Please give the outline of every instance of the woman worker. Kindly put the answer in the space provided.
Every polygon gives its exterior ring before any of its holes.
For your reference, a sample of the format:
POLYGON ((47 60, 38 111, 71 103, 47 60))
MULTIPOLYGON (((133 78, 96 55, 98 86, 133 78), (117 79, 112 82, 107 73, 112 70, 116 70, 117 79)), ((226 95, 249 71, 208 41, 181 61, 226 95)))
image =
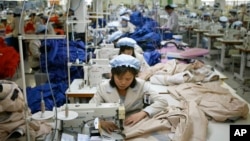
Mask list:
MULTIPOLYGON (((126 113, 126 118, 123 125, 134 125, 138 122, 144 118, 148 116, 152 116, 164 109, 168 105, 167 100, 152 89, 148 83, 143 80, 136 78, 140 68, 140 64, 139 60, 131 56, 132 55, 121 54, 110 61, 111 68, 111 72, 112 76, 110 80, 105 82, 101 83, 97 89, 97 91, 93 98, 90 101, 90 103, 115 103, 120 102, 124 104, 126 113), (150 105, 144 108, 143 109, 144 105, 143 101, 144 97, 149 96, 150 101, 150 105)), ((101 120, 100 123, 101 127, 109 133, 119 128, 113 123, 115 122, 101 120)))
POLYGON ((144 58, 142 54, 138 53, 139 52, 134 50, 138 50, 137 48, 139 47, 140 48, 136 43, 136 41, 134 39, 125 37, 120 39, 119 39, 116 44, 117 47, 121 49, 119 51, 119 55, 121 54, 125 54, 130 55, 138 59, 141 65, 140 70, 140 72, 146 70, 150 68, 150 67, 144 58))

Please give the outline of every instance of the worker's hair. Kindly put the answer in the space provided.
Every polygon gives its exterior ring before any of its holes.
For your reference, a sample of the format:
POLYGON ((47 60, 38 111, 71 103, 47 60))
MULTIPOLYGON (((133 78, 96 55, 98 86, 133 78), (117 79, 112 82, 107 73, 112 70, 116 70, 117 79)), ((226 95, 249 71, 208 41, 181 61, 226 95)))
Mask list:
POLYGON ((170 9, 175 9, 169 5, 166 5, 165 8, 165 10, 170 9))
POLYGON ((132 48, 133 51, 132 56, 135 57, 136 57, 135 54, 134 48, 133 47, 125 46, 120 46, 119 54, 118 55, 122 54, 125 50, 131 50, 132 48))
POLYGON ((109 82, 112 87, 117 87, 117 86, 114 80, 114 75, 119 75, 117 76, 123 75, 127 72, 129 72, 133 74, 134 76, 133 80, 129 87, 134 88, 137 82, 136 79, 136 77, 139 71, 132 67, 126 66, 125 65, 121 66, 115 67, 111 69, 111 74, 112 74, 111 78, 109 82))

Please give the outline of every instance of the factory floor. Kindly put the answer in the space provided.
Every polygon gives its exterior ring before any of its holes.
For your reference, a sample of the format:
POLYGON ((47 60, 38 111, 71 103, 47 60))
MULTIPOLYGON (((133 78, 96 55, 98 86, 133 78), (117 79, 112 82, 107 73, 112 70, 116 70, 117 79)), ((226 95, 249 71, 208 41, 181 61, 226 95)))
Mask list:
MULTIPOLYGON (((216 67, 215 66, 216 57, 213 59, 200 58, 205 62, 205 63, 215 67, 218 71, 219 71, 229 78, 225 80, 226 83, 234 89, 236 90, 237 94, 250 103, 250 81, 246 81, 243 85, 242 81, 236 78, 236 80, 233 76, 233 72, 231 68, 230 67, 226 69, 223 71, 219 68, 216 67)), ((32 72, 32 71, 29 67, 27 61, 25 61, 25 72, 26 86, 33 87, 36 85, 34 74, 36 72, 32 72)), ((22 83, 21 74, 20 68, 13 79, 13 81, 15 81, 21 88, 23 87, 22 83)), ((245 76, 250 76, 250 68, 246 68, 245 72, 245 76)), ((234 72, 239 72, 239 64, 235 64, 235 67, 234 72)), ((41 77, 37 79, 42 79, 42 77, 41 77)))

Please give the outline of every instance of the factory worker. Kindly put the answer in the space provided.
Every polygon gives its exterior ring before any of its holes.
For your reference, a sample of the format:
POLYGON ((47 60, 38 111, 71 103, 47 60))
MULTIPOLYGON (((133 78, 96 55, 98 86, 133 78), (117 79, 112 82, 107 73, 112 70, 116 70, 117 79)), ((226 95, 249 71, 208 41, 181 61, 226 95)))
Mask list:
POLYGON ((237 30, 239 30, 239 34, 238 37, 235 37, 239 39, 244 38, 245 34, 246 36, 247 30, 246 28, 241 25, 243 25, 242 21, 237 21, 233 23, 233 28, 237 30))
POLYGON ((173 4, 171 5, 169 5, 165 6, 165 10, 166 12, 169 16, 166 24, 165 24, 161 27, 164 28, 171 31, 171 32, 176 33, 178 30, 178 15, 175 13, 174 8, 177 7, 173 4))
POLYGON ((237 10, 236 9, 233 9, 229 10, 229 28, 233 28, 233 23, 238 20, 237 10))
POLYGON ((124 33, 122 31, 118 30, 119 31, 114 32, 110 35, 108 37, 108 41, 109 43, 113 43, 116 48, 116 45, 117 41, 121 38, 124 33))
POLYGON ((203 12, 202 19, 203 21, 210 22, 212 21, 211 16, 212 15, 208 12, 204 13, 203 12))
MULTIPOLYGON (((124 104, 125 108, 126 116, 124 123, 124 125, 128 125, 132 126, 147 116, 151 117, 162 110, 168 105, 167 99, 163 97, 156 92, 151 88, 149 83, 136 77, 139 71, 140 67, 140 62, 135 58, 129 55, 122 54, 116 57, 110 61, 111 69, 111 74, 112 76, 110 80, 102 83, 97 87, 97 91, 94 96, 90 101, 90 103, 115 103, 119 102, 124 104), (144 104, 143 102, 145 97, 149 96, 150 104, 144 108, 144 104)), ((117 127, 114 122, 101 120, 100 123, 101 127, 109 133, 117 129, 117 127)))
MULTIPOLYGON (((117 47, 118 49, 117 42, 120 38, 121 38, 124 33, 121 31, 119 30, 115 32, 108 37, 108 41, 109 43, 113 43, 116 49, 117 47)), ((136 44, 135 45, 135 51, 140 54, 143 54, 143 51, 141 47, 136 44)))
POLYGON ((131 19, 127 16, 121 16, 120 27, 118 27, 118 30, 120 30, 124 33, 133 33, 134 32, 136 27, 131 23, 129 22, 130 20, 131 19))
POLYGON ((224 29, 228 27, 228 18, 224 16, 221 16, 219 19, 219 21, 221 25, 223 28, 224 29))
MULTIPOLYGON (((38 39, 32 39, 34 40, 30 40, 29 45, 29 53, 28 60, 29 66, 33 69, 31 70, 36 71, 40 69, 40 56, 41 52, 40 54, 41 41, 38 39)), ((38 34, 45 34, 45 33, 47 29, 45 25, 41 24, 39 24, 36 29, 35 33, 38 34)))
POLYGON ((222 9, 220 7, 220 2, 219 4, 218 2, 214 4, 214 8, 212 14, 212 18, 216 23, 219 19, 219 18, 222 14, 222 9))
POLYGON ((42 25, 43 23, 47 28, 47 34, 50 34, 55 35, 56 34, 53 27, 51 22, 48 22, 48 20, 49 20, 47 16, 41 16, 42 21, 42 25))
POLYGON ((130 55, 136 58, 140 61, 141 66, 140 68, 140 72, 144 71, 145 70, 149 69, 150 66, 148 64, 141 53, 140 55, 136 50, 135 52, 136 42, 134 39, 125 37, 120 39, 119 39, 116 45, 119 49, 120 48, 119 52, 119 56, 121 54, 125 54, 130 55))

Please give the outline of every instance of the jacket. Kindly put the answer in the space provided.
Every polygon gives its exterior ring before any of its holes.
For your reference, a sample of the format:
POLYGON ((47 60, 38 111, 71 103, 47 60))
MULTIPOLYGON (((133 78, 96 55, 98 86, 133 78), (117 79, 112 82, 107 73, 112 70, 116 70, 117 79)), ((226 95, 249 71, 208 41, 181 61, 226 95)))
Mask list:
MULTIPOLYGON (((163 97, 156 92, 151 88, 150 89, 150 84, 146 82, 143 80, 136 78, 137 83, 135 87, 133 88, 128 87, 127 93, 125 97, 124 104, 126 112, 126 114, 137 112, 141 110, 145 111, 146 112, 151 116, 152 116, 161 111, 166 107, 168 106, 167 99, 163 97), (150 105, 144 108, 143 109, 144 103, 143 104, 144 95, 149 93, 150 105)), ((97 87, 97 91, 93 98, 90 101, 90 103, 115 103, 119 102, 120 98, 118 92, 115 87, 111 87, 111 86, 108 81, 106 81, 102 83, 97 87)))

